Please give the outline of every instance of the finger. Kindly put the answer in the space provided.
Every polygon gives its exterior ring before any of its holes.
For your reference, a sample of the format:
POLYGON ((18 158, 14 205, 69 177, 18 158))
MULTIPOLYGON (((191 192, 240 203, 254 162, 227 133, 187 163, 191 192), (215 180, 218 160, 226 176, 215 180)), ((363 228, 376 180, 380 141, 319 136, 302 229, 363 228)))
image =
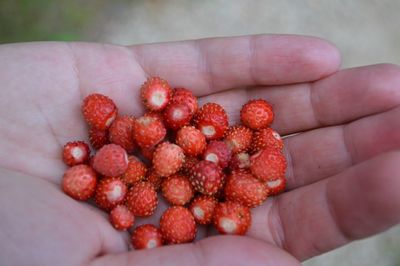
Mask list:
POLYGON ((287 180, 288 188, 291 189, 306 185, 339 173, 352 165, 363 161, 385 152, 400 149, 400 119, 400 106, 389 111, 360 119, 345 125, 322 128, 295 135, 285 139, 285 153, 288 160, 287 180), (304 156, 305 152, 311 156, 304 156))
POLYGON ((216 237, 211 237, 192 244, 173 245, 149 250, 136 251, 111 255, 105 255, 94 260, 90 266, 115 265, 127 266, 130 265, 172 265, 176 266, 183 265, 203 266, 224 265, 264 265, 282 265, 286 266, 295 265, 300 265, 298 261, 281 249, 269 244, 264 243, 260 241, 245 237, 231 236, 220 236, 216 237))
POLYGON ((261 87, 257 88, 232 90, 201 98, 201 103, 212 101, 222 104, 226 109, 232 124, 240 122, 240 107, 250 99, 263 98, 270 102, 274 109, 276 116, 272 126, 281 134, 285 135, 312 129, 319 127, 340 124, 352 121, 359 118, 388 110, 400 104, 400 67, 395 65, 383 64, 342 70, 324 79, 311 83, 298 84, 286 86, 261 87))
POLYGON ((400 152, 396 151, 379 156, 355 166, 340 174, 310 185, 283 194, 265 206, 254 210, 253 218, 256 222, 248 235, 274 242, 283 247, 297 258, 303 260, 328 251, 360 238, 367 237, 385 230, 400 222, 400 195, 397 190, 400 185, 400 152))

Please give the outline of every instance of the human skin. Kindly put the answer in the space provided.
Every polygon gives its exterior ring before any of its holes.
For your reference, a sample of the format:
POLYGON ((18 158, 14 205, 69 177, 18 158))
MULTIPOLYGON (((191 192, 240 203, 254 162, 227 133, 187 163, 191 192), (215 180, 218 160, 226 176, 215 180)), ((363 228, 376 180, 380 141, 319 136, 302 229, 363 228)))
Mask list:
MULTIPOLYGON (((282 35, 260 35, 124 47, 102 44, 49 42, 0 45, 0 137, 0 265, 7 265, 223 265, 299 265, 301 261, 357 240, 383 231, 400 222, 400 119, 400 69, 397 65, 383 64, 340 70, 340 55, 333 45, 317 38, 282 35), (87 127, 80 112, 81 100, 90 93, 100 92, 113 98, 122 114, 140 115, 144 112, 139 95, 140 86, 148 76, 159 76, 168 80, 172 86, 189 88, 198 96, 201 103, 216 101, 225 107, 233 124, 238 122, 240 106, 250 99, 264 98, 273 104, 276 116, 273 126, 281 135, 289 135, 285 140, 285 154, 288 159, 287 179, 288 191, 279 196, 267 200, 264 205, 252 210, 253 222, 247 236, 205 236, 211 233, 200 227, 197 242, 142 251, 129 250, 129 233, 114 231, 105 214, 86 203, 77 202, 63 193, 59 186, 66 167, 61 160, 62 146, 68 141, 80 139, 87 140, 87 127)), ((166 204, 161 203, 155 216, 149 220, 138 219, 138 223, 151 222, 155 224, 166 204)))

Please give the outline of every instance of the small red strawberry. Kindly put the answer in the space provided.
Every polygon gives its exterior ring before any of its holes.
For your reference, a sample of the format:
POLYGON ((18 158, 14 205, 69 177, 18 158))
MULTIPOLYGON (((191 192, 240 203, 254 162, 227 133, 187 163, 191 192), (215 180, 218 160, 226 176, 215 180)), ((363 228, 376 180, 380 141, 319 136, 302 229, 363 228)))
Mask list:
POLYGON ((134 248, 138 250, 141 249, 149 249, 162 246, 163 242, 161 231, 158 228, 151 224, 145 224, 138 226, 133 232, 131 237, 131 241, 134 248))
POLYGON ((120 179, 116 178, 109 177, 105 177, 99 181, 96 189, 95 196, 96 205, 105 210, 110 210, 116 206, 124 201, 127 193, 127 187, 120 179))
POLYGON ((160 111, 164 109, 167 105, 172 95, 172 90, 168 83, 164 80, 158 77, 149 77, 146 82, 142 85, 141 90, 142 99, 146 107, 150 110, 156 111, 160 111))
POLYGON ((266 149, 260 151, 252 156, 251 155, 250 162, 251 162, 250 169, 253 175, 259 179, 263 181, 270 181, 278 179, 285 176, 286 166, 286 160, 283 154, 279 151, 272 149, 266 149))
POLYGON ((262 204, 267 198, 268 194, 268 190, 266 186, 260 181, 254 177, 248 172, 244 171, 234 171, 227 178, 224 191, 226 200, 231 201, 236 201, 250 208, 253 208, 257 206, 262 204))
POLYGON ((233 155, 229 165, 230 169, 235 170, 242 169, 246 169, 250 167, 250 156, 249 154, 245 152, 241 152, 233 155))
POLYGON ((166 177, 171 175, 179 171, 183 164, 185 159, 184 151, 178 145, 167 142, 164 142, 157 146, 153 156, 153 166, 157 174, 161 176, 166 177))
POLYGON ((153 157, 153 154, 155 150, 156 146, 152 146, 152 147, 145 148, 141 148, 141 153, 145 159, 150 160, 148 161, 152 161, 153 157))
POLYGON ((86 97, 83 101, 82 108, 82 112, 85 119, 89 126, 95 128, 99 130, 106 130, 112 123, 116 117, 118 112, 117 108, 114 102, 108 97, 101 94, 95 93, 96 94, 91 94, 86 97))
POLYGON ((222 168, 224 168, 228 166, 230 160, 232 155, 231 151, 225 142, 221 141, 211 141, 208 145, 203 155, 203 159, 209 161, 213 162, 217 164, 222 168))
POLYGON ((186 243, 194 240, 196 236, 197 230, 195 221, 193 216, 190 211, 186 208, 181 206, 172 206, 165 211, 162 216, 160 220, 160 228, 163 238, 167 243, 172 244, 186 243))
POLYGON ((186 126, 182 128, 177 132, 176 140, 176 144, 180 146, 184 151, 186 155, 193 156, 197 156, 201 154, 203 154, 202 153, 206 147, 206 139, 204 135, 199 130, 194 127, 190 126, 186 126))
POLYGON ((182 104, 182 103, 188 106, 190 111, 191 116, 192 116, 197 112, 198 108, 198 104, 197 99, 192 93, 192 92, 184 88, 175 88, 173 96, 171 100, 171 103, 176 104, 182 104))
POLYGON ((196 126, 205 136, 208 140, 212 140, 219 139, 223 137, 228 127, 228 118, 226 112, 223 107, 218 104, 214 103, 208 103, 203 105, 196 114, 194 118, 194 122, 196 126))
POLYGON ((172 205, 178 205, 182 206, 189 202, 192 198, 194 196, 194 192, 191 184, 187 177, 179 174, 175 174, 163 180, 161 188, 162 190, 162 194, 167 201, 172 205))
POLYGON ((268 189, 271 196, 274 196, 282 193, 283 192, 284 192, 286 185, 286 178, 283 176, 273 181, 269 181, 265 182, 265 184, 268 189))
POLYGON ((253 138, 253 139, 251 147, 251 151, 254 153, 264 149, 276 149, 280 151, 282 151, 283 147, 283 141, 279 134, 274 130, 273 129, 268 127, 255 132, 254 131, 253 138))
POLYGON ((63 150, 63 162, 69 166, 73 166, 79 164, 84 164, 88 162, 89 161, 90 151, 88 144, 87 144, 83 141, 76 141, 72 142, 69 142, 64 145, 63 150))
POLYGON ((118 205, 111 210, 110 215, 110 221, 114 228, 118 230, 126 230, 132 226, 133 226, 134 222, 134 216, 125 205, 118 205))
POLYGON ((260 99, 258 100, 252 100, 246 103, 242 108, 240 112, 241 120, 244 125, 252 129, 257 130, 268 127, 273 121, 274 117, 272 106, 264 100, 260 99))
POLYGON ((128 166, 126 171, 121 177, 123 181, 124 182, 128 185, 131 185, 144 179, 146 175, 147 169, 146 165, 142 162, 137 157, 133 156, 129 156, 128 159, 128 166))
POLYGON ((90 167, 86 165, 80 164, 82 165, 76 165, 70 168, 64 173, 62 183, 62 188, 65 193, 71 197, 77 200, 81 200, 85 201, 92 197, 94 193, 96 188, 97 178, 95 171, 90 167))
POLYGON ((108 136, 108 130, 99 130, 95 128, 90 128, 89 131, 89 141, 93 148, 97 150, 109 143, 108 136))
POLYGON ((198 163, 191 169, 189 178, 194 188, 199 192, 206 195, 212 195, 218 192, 218 190, 222 187, 224 175, 223 176, 222 170, 219 166, 212 162, 203 160, 198 163))
POLYGON ((214 212, 214 210, 218 202, 215 198, 211 196, 199 195, 194 199, 190 205, 189 209, 192 213, 196 222, 199 224, 206 225, 211 223, 213 218, 214 212))
POLYGON ((135 150, 136 146, 136 143, 134 142, 133 131, 134 117, 128 116, 119 116, 121 117, 117 117, 111 125, 109 129, 109 141, 112 143, 119 145, 123 148, 129 153, 131 153, 135 150))
POLYGON ((158 117, 157 115, 149 114, 145 114, 145 115, 135 120, 134 125, 134 131, 133 129, 134 138, 139 146, 143 148, 149 148, 156 145, 162 141, 166 135, 166 129, 162 121, 158 117))
POLYGON ((226 201, 228 202, 222 202, 218 203, 215 209, 214 214, 214 220, 213 222, 216 229, 222 234, 229 234, 244 235, 250 227, 251 223, 251 214, 249 208, 237 202, 226 201))
POLYGON ((234 154, 247 151, 250 147, 252 141, 253 133, 249 128, 242 126, 232 126, 227 132, 225 138, 225 142, 231 150, 233 154, 234 154))
POLYGON ((145 180, 146 181, 152 184, 155 190, 158 191, 160 189, 163 178, 157 174, 155 172, 153 168, 151 168, 147 173, 145 180))
POLYGON ((133 185, 130 189, 127 195, 126 200, 126 205, 131 212, 136 216, 141 217, 146 217, 151 216, 154 212, 157 206, 158 202, 157 194, 152 184, 148 182, 138 182, 133 185))
POLYGON ((184 126, 189 124, 192 117, 189 107, 183 103, 173 103, 175 104, 170 104, 165 108, 164 113, 164 120, 167 127, 173 130, 176 130, 184 126))
POLYGON ((191 172, 192 167, 200 161, 198 158, 189 156, 186 156, 185 159, 185 161, 180 170, 180 171, 183 175, 188 176, 190 175, 190 170, 191 172))
POLYGON ((114 144, 109 144, 104 146, 98 151, 94 157, 93 168, 99 173, 105 176, 113 177, 117 177, 125 173, 127 169, 128 165, 128 157, 126 152, 121 146, 114 144))

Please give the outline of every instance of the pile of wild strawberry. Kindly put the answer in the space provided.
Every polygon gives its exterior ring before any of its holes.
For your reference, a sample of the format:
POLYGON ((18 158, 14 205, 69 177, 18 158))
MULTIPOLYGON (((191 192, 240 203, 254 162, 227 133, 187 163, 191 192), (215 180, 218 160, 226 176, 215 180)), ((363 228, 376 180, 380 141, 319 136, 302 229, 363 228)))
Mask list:
POLYGON ((196 223, 203 225, 213 224, 221 234, 245 234, 251 224, 251 216, 250 209, 262 204, 269 196, 278 194, 284 190, 286 161, 282 152, 283 142, 278 133, 269 127, 274 117, 272 107, 264 100, 251 100, 242 107, 240 114, 242 124, 229 127, 227 114, 221 106, 215 103, 208 103, 199 108, 196 97, 188 90, 183 88, 172 89, 165 80, 155 77, 148 79, 142 86, 141 90, 143 103, 149 111, 141 117, 119 116, 117 107, 111 99, 101 94, 91 94, 84 99, 82 107, 83 116, 90 127, 89 138, 91 146, 98 151, 91 158, 88 144, 82 141, 69 142, 64 146, 63 160, 70 167, 63 176, 62 187, 65 193, 77 200, 88 200, 93 197, 97 206, 109 212, 111 224, 118 230, 130 229, 134 224, 135 217, 147 217, 152 215, 158 206, 158 190, 171 206, 162 215, 158 228, 154 225, 149 224, 138 226, 132 233, 132 246, 137 249, 157 247, 164 243, 169 244, 183 243, 193 241, 197 233, 196 223))

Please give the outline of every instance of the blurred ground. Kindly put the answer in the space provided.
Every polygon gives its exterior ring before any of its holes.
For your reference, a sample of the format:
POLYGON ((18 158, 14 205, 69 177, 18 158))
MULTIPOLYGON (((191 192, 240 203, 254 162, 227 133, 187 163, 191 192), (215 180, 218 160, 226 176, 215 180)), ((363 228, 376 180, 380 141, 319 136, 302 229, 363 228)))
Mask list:
MULTIPOLYGON (((330 40, 338 46, 342 53, 344 67, 356 66, 383 62, 400 63, 400 20, 398 16, 400 0, 355 0, 351 1, 309 0, 300 1, 250 0, 245 1, 235 0, 171 1, 153 0, 146 1, 66 0, 55 1, 47 0, 0 0, 0 43, 23 41, 52 40, 66 40, 97 41, 121 44, 131 44, 222 36, 264 33, 288 33, 314 35, 330 40)), ((339 265, 374 265, 387 266, 400 265, 400 226, 373 238, 357 242, 304 263, 309 266, 320 265, 328 266, 339 265)))

